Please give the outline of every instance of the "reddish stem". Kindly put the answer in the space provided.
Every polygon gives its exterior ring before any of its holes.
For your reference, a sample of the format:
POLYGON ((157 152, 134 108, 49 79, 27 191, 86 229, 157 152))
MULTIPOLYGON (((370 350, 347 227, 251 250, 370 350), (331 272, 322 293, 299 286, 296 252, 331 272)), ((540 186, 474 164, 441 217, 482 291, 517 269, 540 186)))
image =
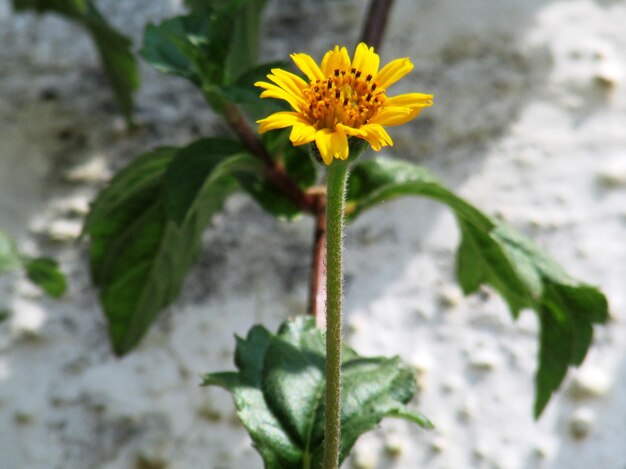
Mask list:
POLYGON ((239 110, 234 104, 230 103, 225 105, 223 113, 226 121, 249 151, 263 161, 266 167, 264 176, 282 192, 300 209, 308 213, 315 214, 318 205, 317 200, 318 196, 305 193, 293 180, 286 172, 283 167, 278 164, 267 151, 239 110))
POLYGON ((378 50, 380 48, 385 31, 390 10, 393 4, 394 0, 372 0, 370 4, 361 37, 362 41, 378 50))

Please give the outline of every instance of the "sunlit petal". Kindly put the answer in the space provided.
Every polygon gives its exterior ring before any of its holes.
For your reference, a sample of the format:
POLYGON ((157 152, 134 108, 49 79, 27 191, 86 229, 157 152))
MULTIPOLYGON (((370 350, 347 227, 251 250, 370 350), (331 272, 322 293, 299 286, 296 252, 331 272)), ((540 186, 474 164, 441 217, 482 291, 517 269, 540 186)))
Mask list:
POLYGON ((382 68, 374 78, 374 80, 381 88, 387 88, 405 76, 413 69, 413 65, 408 58, 403 58, 394 60, 382 68))
POLYGON ((257 82, 253 85, 262 88, 266 89, 260 95, 261 98, 272 98, 284 100, 290 104, 294 110, 301 110, 302 106, 304 105, 304 101, 301 96, 294 95, 294 94, 276 85, 270 83, 264 82, 257 82))
POLYGON ((301 115, 300 113, 296 112, 283 111, 272 114, 266 118, 256 121, 259 125, 259 132, 264 133, 270 130, 280 129, 298 124, 303 124, 310 125, 301 115))
POLYGON ((369 47, 364 43, 359 43, 355 51, 354 57, 351 66, 361 72, 361 76, 366 77, 369 75, 374 76, 377 74, 380 62, 380 58, 378 54, 375 53, 373 47, 369 47))
POLYGON ((299 69, 313 82, 317 80, 325 80, 325 76, 320 69, 312 57, 307 54, 301 53, 295 53, 291 54, 291 58, 299 69))
POLYGON ((350 70, 351 62, 346 48, 344 47, 335 46, 334 49, 326 53, 321 63, 321 70, 326 77, 331 76, 335 70, 350 70))
POLYGON ((400 107, 404 106, 409 107, 427 107, 433 105, 433 95, 429 94, 417 93, 410 93, 406 94, 403 94, 388 98, 386 102, 386 106, 396 107, 400 107))
POLYGON ((312 125, 298 122, 299 123, 294 124, 290 134, 290 140, 294 146, 302 145, 314 141, 316 136, 316 129, 312 125))
POLYGON ((367 124, 359 129, 363 132, 363 137, 372 147, 376 151, 380 151, 381 148, 385 146, 393 146, 393 141, 389 135, 381 125, 377 124, 367 124))
POLYGON ((404 124, 412 119, 412 113, 410 109, 403 107, 386 107, 377 113, 370 119, 369 123, 374 124, 379 124, 385 126, 395 126, 404 124))
POLYGON ((296 75, 287 71, 279 69, 272 69, 272 74, 266 76, 272 81, 282 88, 289 91, 297 96, 302 94, 302 89, 306 87, 307 83, 303 79, 296 75))
POLYGON ((279 112, 259 121, 259 132, 291 127, 290 138, 293 145, 301 145, 314 142, 324 162, 330 165, 334 159, 347 159, 349 155, 349 138, 357 138, 367 141, 376 152, 384 147, 393 145, 392 139, 384 128, 403 124, 414 118, 425 108, 432 105, 433 95, 420 93, 409 93, 391 97, 387 96, 387 88, 409 73, 414 67, 409 59, 396 59, 379 70, 380 58, 373 48, 361 42, 356 48, 352 61, 345 47, 336 46, 325 54, 319 67, 310 55, 299 53, 290 55, 298 68, 306 75, 306 79, 275 67, 268 76, 269 82, 258 82, 254 85, 264 89, 260 97, 281 99, 288 102, 295 112, 279 112))

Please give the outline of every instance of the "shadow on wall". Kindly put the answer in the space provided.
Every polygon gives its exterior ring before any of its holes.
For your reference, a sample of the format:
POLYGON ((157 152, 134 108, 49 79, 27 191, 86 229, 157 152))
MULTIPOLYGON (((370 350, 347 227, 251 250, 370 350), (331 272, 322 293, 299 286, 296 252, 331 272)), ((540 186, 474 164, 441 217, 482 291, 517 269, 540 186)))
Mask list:
MULTIPOLYGON (((526 39, 532 29, 537 13, 552 2, 534 1, 525 2, 437 1, 425 0, 419 1, 399 0, 393 12, 383 52, 383 62, 399 56, 410 56, 415 65, 411 79, 399 82, 392 90, 392 94, 419 91, 435 93, 435 105, 409 124, 391 131, 395 145, 387 152, 394 157, 420 161, 444 180, 453 190, 480 167, 490 147, 496 145, 518 119, 528 103, 545 90, 552 63, 547 45, 530 47, 526 39)), ((358 277, 352 282, 359 292, 356 299, 348 292, 353 307, 364 308, 383 293, 389 284, 405 272, 408 250, 411 257, 424 247, 425 240, 432 237, 432 230, 439 224, 442 211, 439 204, 413 200, 395 202, 383 210, 375 209, 356 224, 357 238, 378 237, 378 243, 390 243, 397 254, 390 252, 381 268, 362 274, 370 277, 365 288, 358 286, 358 277)), ((446 222, 450 229, 438 240, 436 249, 442 246, 441 263, 445 269, 453 270, 454 258, 449 249, 456 241, 456 228, 452 221, 446 222)), ((354 255, 367 256, 376 254, 360 248, 354 255)), ((360 243, 349 235, 347 239, 349 248, 360 243)))
POLYGON ((404 154, 413 159, 424 159, 445 173, 444 177, 453 179, 462 178, 474 171, 486 153, 486 149, 501 137, 517 119, 527 103, 543 89, 552 67, 552 59, 546 46, 530 47, 525 40, 535 23, 536 13, 553 2, 533 0, 525 2, 504 1, 494 2, 448 0, 439 1, 425 0, 417 1, 403 0, 398 2, 391 18, 391 26, 385 48, 387 54, 400 52, 412 58, 415 65, 414 82, 402 84, 405 88, 396 92, 407 92, 414 88, 435 93, 435 105, 413 122, 397 140, 393 154, 404 154))

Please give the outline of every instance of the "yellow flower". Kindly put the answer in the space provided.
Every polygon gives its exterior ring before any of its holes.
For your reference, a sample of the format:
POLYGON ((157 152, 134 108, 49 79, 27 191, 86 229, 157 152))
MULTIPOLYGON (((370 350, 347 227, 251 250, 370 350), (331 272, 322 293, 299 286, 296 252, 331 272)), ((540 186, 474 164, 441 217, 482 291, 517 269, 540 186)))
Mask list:
POLYGON ((292 127, 290 139, 295 146, 315 142, 323 161, 328 165, 332 163, 333 158, 346 159, 349 153, 348 136, 366 140, 375 151, 394 144, 383 126, 395 126, 403 124, 415 118, 422 109, 432 105, 432 94, 410 93, 391 97, 387 96, 387 88, 413 70, 413 65, 408 58, 396 59, 379 70, 380 59, 378 54, 364 43, 359 43, 351 61, 346 48, 338 46, 326 53, 319 67, 312 57, 304 53, 292 54, 291 57, 297 66, 307 76, 308 82, 292 73, 276 68, 267 77, 274 83, 258 82, 254 85, 263 88, 261 97, 282 99, 289 103, 293 111, 278 112, 258 121, 260 133, 282 128, 292 127))

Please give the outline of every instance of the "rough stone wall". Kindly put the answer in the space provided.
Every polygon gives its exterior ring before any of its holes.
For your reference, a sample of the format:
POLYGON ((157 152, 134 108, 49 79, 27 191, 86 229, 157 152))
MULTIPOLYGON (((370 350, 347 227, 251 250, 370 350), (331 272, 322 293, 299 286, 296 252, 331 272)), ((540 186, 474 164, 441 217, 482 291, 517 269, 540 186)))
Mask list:
MULTIPOLYGON (((464 299, 453 282, 454 252, 458 237, 451 215, 436 204, 420 200, 397 201, 365 215, 347 230, 347 340, 362 354, 399 355, 416 367, 422 388, 419 406, 438 426, 428 433, 393 420, 362 438, 346 467, 457 469, 626 469, 626 286, 626 3, 618 0, 525 1, 505 0, 397 0, 382 53, 384 60, 409 55, 416 65, 412 77, 394 91, 433 91, 437 103, 412 124, 392 132, 396 144, 388 153, 424 164, 478 206, 499 215, 547 249, 573 275, 603 288, 611 303, 612 323, 597 331, 596 342, 583 367, 571 376, 538 423, 531 416, 538 325, 529 311, 514 323, 501 300, 490 290, 464 299)), ((19 275, 0 278, 0 305, 13 311, 10 320, 0 325, 0 467, 9 469, 156 468, 254 468, 262 465, 235 417, 229 396, 223 390, 198 388, 200 373, 230 368, 234 334, 243 335, 254 322, 274 328, 288 315, 305 311, 311 220, 289 224, 272 220, 246 198, 234 197, 206 235, 205 249, 176 303, 171 306, 137 351, 120 361, 111 356, 95 291, 89 284, 85 244, 75 241, 89 202, 109 177, 139 153, 159 144, 181 144, 223 130, 192 85, 142 66, 142 86, 136 98, 141 129, 131 135, 125 134, 90 41, 81 30, 54 16, 14 15, 7 0, 0 1, 0 227, 18 238, 23 251, 56 255, 69 276, 70 290, 60 302, 44 298, 19 275)), ((265 20, 264 58, 283 59, 292 49, 319 55, 336 43, 355 44, 366 6, 363 0, 270 0, 265 20)), ((115 25, 139 43, 144 23, 176 14, 181 8, 177 0, 102 0, 98 4, 115 25)))

